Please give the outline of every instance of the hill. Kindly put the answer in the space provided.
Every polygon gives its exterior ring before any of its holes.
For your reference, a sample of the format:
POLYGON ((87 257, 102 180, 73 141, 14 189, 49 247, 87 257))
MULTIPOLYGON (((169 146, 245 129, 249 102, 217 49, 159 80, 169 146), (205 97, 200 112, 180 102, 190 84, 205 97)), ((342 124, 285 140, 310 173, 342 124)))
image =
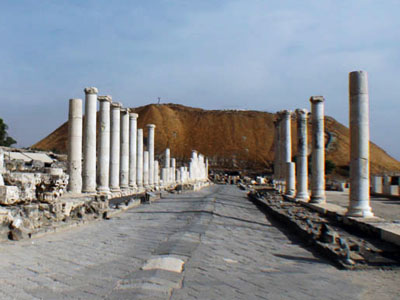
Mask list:
MULTIPOLYGON (((152 104, 131 109, 139 114, 138 123, 138 128, 145 128, 146 124, 156 124, 156 135, 155 151, 157 155, 162 157, 163 152, 166 147, 171 147, 171 154, 179 160, 189 158, 192 149, 196 149, 210 158, 212 167, 232 168, 263 169, 271 167, 274 155, 273 150, 274 120, 275 114, 257 111, 219 110, 206 110, 175 104, 152 104)), ((326 159, 333 161, 345 174, 348 169, 349 159, 349 129, 334 119, 327 116, 325 120, 325 129, 327 145, 326 159)), ((46 137, 32 146, 32 148, 55 151, 66 154, 67 148, 68 123, 66 122, 46 137)), ((371 173, 377 173, 388 170, 393 171, 400 171, 400 162, 391 157, 382 149, 371 142, 371 173)), ((292 122, 292 141, 296 141, 296 123, 293 117, 292 122)), ((296 143, 294 142, 293 154, 296 154, 296 143)), ((311 131, 311 124, 309 124, 309 136, 311 131)), ((148 131, 144 130, 145 139, 148 131)))

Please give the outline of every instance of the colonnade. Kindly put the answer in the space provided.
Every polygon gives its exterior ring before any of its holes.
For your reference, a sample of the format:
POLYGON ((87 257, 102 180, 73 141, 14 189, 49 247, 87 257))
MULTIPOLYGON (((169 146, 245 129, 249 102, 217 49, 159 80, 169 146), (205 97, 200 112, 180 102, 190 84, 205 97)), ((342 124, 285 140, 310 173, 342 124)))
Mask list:
POLYGON ((113 101, 111 96, 98 96, 98 90, 94 87, 84 88, 85 96, 85 115, 83 119, 82 99, 70 99, 69 104, 68 163, 69 180, 68 191, 74 193, 118 193, 125 194, 141 192, 147 189, 154 189, 165 188, 180 184, 203 182, 208 180, 208 164, 203 155, 198 155, 195 150, 192 154, 189 170, 186 166, 177 167, 176 159, 170 157, 170 149, 166 149, 164 168, 160 169, 159 161, 155 160, 155 124, 148 124, 147 146, 143 142, 143 129, 137 127, 138 114, 131 112, 129 108, 124 108, 121 103, 113 101), (97 113, 98 113, 99 131, 97 136, 97 113), (99 104, 99 113, 97 109, 97 100, 99 104))
MULTIPOLYGON (((325 184, 325 142, 324 119, 324 96, 312 96, 310 100, 311 104, 311 115, 304 109, 298 109, 295 114, 297 125, 297 144, 296 163, 292 162, 291 151, 292 147, 291 138, 291 122, 292 112, 286 110, 278 112, 275 122, 275 139, 274 180, 278 190, 288 196, 314 203, 326 203, 325 184), (311 120, 311 184, 309 189, 308 178, 308 120, 309 116, 311 120), (295 171, 297 166, 297 174, 295 171)), ((347 212, 348 216, 365 217, 373 216, 369 202, 370 198, 369 183, 369 102, 367 73, 363 71, 357 71, 349 73, 349 100, 350 122, 350 188, 349 203, 347 212)))

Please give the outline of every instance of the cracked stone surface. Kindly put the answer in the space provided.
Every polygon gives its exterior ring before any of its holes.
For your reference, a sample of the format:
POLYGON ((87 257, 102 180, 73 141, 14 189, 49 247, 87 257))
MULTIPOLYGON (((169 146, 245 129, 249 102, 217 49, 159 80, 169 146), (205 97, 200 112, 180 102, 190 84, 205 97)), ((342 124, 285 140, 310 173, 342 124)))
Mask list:
POLYGON ((109 220, 99 221, 65 232, 49 235, 41 238, 19 242, 8 242, 0 244, 0 299, 397 299, 400 292, 400 271, 340 271, 321 258, 315 256, 293 237, 275 227, 255 205, 248 201, 245 193, 234 186, 213 186, 197 192, 168 196, 150 205, 143 205, 109 220), (182 274, 159 269, 142 270, 146 262, 157 257, 176 257, 185 262, 182 274))

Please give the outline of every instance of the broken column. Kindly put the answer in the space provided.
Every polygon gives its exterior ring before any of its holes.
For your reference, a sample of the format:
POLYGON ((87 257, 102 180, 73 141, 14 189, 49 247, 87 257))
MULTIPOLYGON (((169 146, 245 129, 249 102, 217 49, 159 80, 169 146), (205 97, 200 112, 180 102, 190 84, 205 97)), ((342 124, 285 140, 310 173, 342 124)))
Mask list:
POLYGON ((147 147, 149 154, 149 185, 152 186, 154 185, 154 153, 155 131, 155 127, 157 127, 153 124, 149 124, 147 125, 148 131, 148 137, 147 141, 148 143, 147 147))
POLYGON ((68 168, 69 178, 68 191, 74 193, 81 193, 82 189, 82 124, 82 99, 69 99, 69 110, 68 133, 68 168))
POLYGON ((97 190, 100 192, 109 192, 109 177, 110 155, 110 107, 112 100, 111 96, 99 96, 98 99, 100 103, 100 110, 99 114, 100 120, 100 126, 98 156, 98 183, 97 190))
POLYGON ((171 177, 171 182, 175 184, 176 182, 176 176, 175 172, 176 168, 176 160, 175 158, 171 158, 171 172, 170 179, 171 177))
POLYGON ((112 192, 116 192, 120 190, 119 182, 120 164, 120 112, 121 104, 117 102, 113 102, 111 105, 111 126, 110 149, 110 188, 112 192))
POLYGON ((369 179, 369 102, 367 72, 362 71, 357 71, 349 73, 349 90, 350 112, 350 194, 349 205, 347 215, 361 217, 371 217, 373 214, 370 206, 369 179))
POLYGON ((143 184, 146 189, 149 185, 149 153, 148 151, 144 151, 143 160, 143 184))
POLYGON ((129 146, 129 186, 132 187, 136 187, 137 162, 137 122, 138 114, 134 113, 130 113, 129 117, 130 123, 129 129, 130 133, 129 146))
POLYGON ((129 114, 130 112, 128 108, 121 109, 120 124, 120 144, 121 142, 120 149, 120 189, 129 189, 129 114))
POLYGON ((298 141, 297 154, 296 164, 297 170, 297 186, 296 199, 309 200, 308 187, 308 159, 307 155, 308 150, 307 125, 307 117, 308 111, 304 109, 296 109, 297 121, 297 137, 298 141))
POLYGON ((320 96, 312 96, 310 100, 312 108, 311 107, 312 127, 312 169, 311 192, 310 202, 315 203, 324 203, 326 198, 325 197, 325 147, 324 124, 324 97, 320 96))
POLYGON ((88 193, 96 192, 96 125, 97 103, 97 96, 98 92, 97 88, 93 87, 89 87, 84 89, 85 93, 85 112, 84 127, 83 154, 82 191, 88 193))
POLYGON ((137 171, 136 175, 137 185, 139 187, 143 187, 143 129, 138 129, 137 132, 137 171))

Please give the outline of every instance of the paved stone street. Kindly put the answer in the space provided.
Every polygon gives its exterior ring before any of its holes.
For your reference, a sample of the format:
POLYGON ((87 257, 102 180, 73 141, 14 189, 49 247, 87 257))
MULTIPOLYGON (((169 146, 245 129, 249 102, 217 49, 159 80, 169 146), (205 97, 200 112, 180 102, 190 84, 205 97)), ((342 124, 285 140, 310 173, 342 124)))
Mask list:
POLYGON ((2 243, 0 247, 1 256, 0 267, 0 299, 397 299, 400 292, 400 272, 379 270, 350 272, 338 270, 324 260, 314 256, 291 236, 284 233, 272 224, 256 206, 247 200, 245 192, 234 186, 213 186, 198 192, 169 196, 150 205, 143 205, 128 211, 110 220, 104 220, 67 231, 32 240, 2 243), (183 273, 167 271, 179 261, 185 262, 183 273), (152 263, 170 259, 169 263, 163 264, 152 263))

